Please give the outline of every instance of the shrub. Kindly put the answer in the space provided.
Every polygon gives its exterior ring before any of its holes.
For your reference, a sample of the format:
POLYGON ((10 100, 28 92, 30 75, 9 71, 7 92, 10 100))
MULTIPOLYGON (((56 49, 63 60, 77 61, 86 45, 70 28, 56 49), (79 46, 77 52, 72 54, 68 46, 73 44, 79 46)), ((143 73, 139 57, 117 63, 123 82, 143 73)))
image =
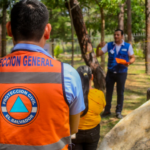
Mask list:
POLYGON ((93 49, 96 54, 96 48, 93 48, 93 49))
POLYGON ((57 45, 54 50, 54 55, 57 59, 62 52, 63 52, 62 48, 58 45, 57 45))
POLYGON ((142 49, 140 49, 134 48, 134 55, 138 56, 139 57, 144 58, 144 53, 142 49))

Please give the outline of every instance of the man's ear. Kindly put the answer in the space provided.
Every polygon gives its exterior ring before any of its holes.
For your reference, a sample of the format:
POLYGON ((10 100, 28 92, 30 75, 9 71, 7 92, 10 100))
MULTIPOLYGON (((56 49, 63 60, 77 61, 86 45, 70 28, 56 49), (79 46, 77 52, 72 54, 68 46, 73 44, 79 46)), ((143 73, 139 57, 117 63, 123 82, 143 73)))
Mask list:
POLYGON ((11 27, 11 22, 9 22, 11 21, 7 22, 6 26, 7 32, 7 34, 11 37, 13 37, 11 27))
POLYGON ((44 36, 47 41, 50 37, 51 29, 52 29, 51 24, 47 24, 45 28, 44 36))

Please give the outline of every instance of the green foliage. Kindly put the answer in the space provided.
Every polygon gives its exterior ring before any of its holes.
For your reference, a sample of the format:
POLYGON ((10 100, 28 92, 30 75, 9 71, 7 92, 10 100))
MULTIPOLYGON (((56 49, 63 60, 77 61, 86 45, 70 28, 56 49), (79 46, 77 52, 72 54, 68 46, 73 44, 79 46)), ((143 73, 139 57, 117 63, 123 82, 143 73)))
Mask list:
MULTIPOLYGON (((78 0, 80 4, 79 4, 81 8, 83 13, 84 19, 88 33, 91 36, 98 36, 101 31, 101 22, 100 7, 104 9, 105 19, 105 33, 106 35, 111 34, 113 34, 114 30, 118 27, 118 15, 120 11, 119 4, 125 4, 125 33, 127 33, 127 11, 126 0, 78 0)), ((65 0, 50 0, 52 1, 46 0, 42 0, 48 8, 48 9, 50 13, 50 22, 52 26, 52 31, 51 38, 57 38, 61 39, 65 41, 69 41, 71 38, 71 30, 70 17, 68 11, 65 6, 65 0)), ((135 33, 144 33, 145 31, 145 0, 133 0, 131 1, 132 13, 132 32, 135 33)))
POLYGON ((51 39, 57 38, 62 39, 66 41, 70 39, 71 39, 71 28, 70 17, 68 11, 65 6, 65 1, 63 0, 50 0, 52 1, 46 0, 42 0, 42 1, 47 7, 49 11, 49 15, 50 17, 49 22, 52 26, 51 39))
POLYGON ((145 45, 142 44, 145 44, 141 41, 137 43, 133 43, 133 48, 135 56, 137 56, 141 58, 144 58, 144 51, 145 45))
POLYGON ((57 59, 62 52, 63 52, 62 48, 58 45, 57 45, 54 50, 54 55, 57 59))
MULTIPOLYGON (((125 4, 125 33, 127 33, 127 7, 125 1, 127 0, 79 0, 82 7, 84 11, 83 10, 84 15, 84 19, 88 30, 90 34, 91 35, 96 36, 97 34, 97 32, 101 32, 101 23, 100 8, 101 6, 104 10, 105 18, 105 34, 112 34, 114 31, 118 26, 118 15, 120 11, 119 4, 125 4)), ((144 33, 145 31, 145 1, 143 0, 133 0, 131 1, 132 13, 132 32, 135 33, 144 33)))
POLYGON ((140 49, 134 48, 134 55, 140 57, 140 58, 144 58, 144 54, 142 49, 140 49))
POLYGON ((132 32, 135 33, 144 33, 145 31, 145 23, 146 25, 145 20, 145 1, 141 0, 133 0, 132 2, 131 0, 132 10, 132 32))
MULTIPOLYGON (((84 19, 87 29, 89 35, 91 36, 98 37, 101 31, 101 22, 100 7, 104 8, 105 20, 105 34, 108 35, 113 34, 114 30, 118 27, 118 14, 120 10, 119 8, 119 4, 123 4, 127 0, 78 0, 80 4, 79 4, 81 8, 83 13, 84 19)), ((56 38, 60 39, 64 41, 70 41, 71 39, 71 28, 70 17, 68 11, 65 6, 65 0, 39 0, 42 2, 46 5, 49 11, 49 15, 50 17, 49 22, 52 26, 51 39, 56 39, 56 38)), ((131 1, 132 11, 132 32, 135 33, 145 33, 145 0, 133 0, 131 1)), ((0 0, 0 7, 2 7, 4 3, 9 3, 8 9, 8 13, 11 9, 13 4, 20 0, 0 0)), ((127 33, 127 9, 125 5, 125 33, 127 33)), ((2 18, 0 14, 0 21, 1 19, 2 18)))
MULTIPOLYGON (((135 56, 137 56, 141 58, 144 58, 145 56, 144 49, 145 51, 145 41, 143 41, 143 38, 141 41, 141 37, 136 36, 138 37, 134 36, 138 39, 140 39, 136 41, 139 41, 132 44, 135 56)), ((135 37, 134 40, 135 42, 135 37)))
POLYGON ((106 34, 112 34, 115 29, 117 28, 118 24, 118 17, 117 17, 119 10, 118 4, 123 1, 119 0, 79 0, 82 7, 84 18, 86 25, 87 28, 90 35, 95 36, 96 36, 99 31, 100 34, 101 30, 101 17, 100 8, 102 8, 104 9, 105 21, 106 30, 105 31, 106 34))
POLYGON ((93 49, 96 54, 96 48, 93 48, 93 49))

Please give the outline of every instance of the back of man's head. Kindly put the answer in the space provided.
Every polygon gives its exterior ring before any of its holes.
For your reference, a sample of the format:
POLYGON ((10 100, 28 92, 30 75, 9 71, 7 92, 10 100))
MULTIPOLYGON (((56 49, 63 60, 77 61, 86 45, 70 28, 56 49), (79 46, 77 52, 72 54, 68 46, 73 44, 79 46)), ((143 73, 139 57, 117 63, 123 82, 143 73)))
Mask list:
POLYGON ((11 28, 13 36, 15 41, 33 41, 38 42, 42 38, 45 28, 46 24, 48 23, 49 15, 48 11, 45 5, 40 2, 37 0, 21 0, 20 2, 16 3, 12 9, 11 14, 11 28))

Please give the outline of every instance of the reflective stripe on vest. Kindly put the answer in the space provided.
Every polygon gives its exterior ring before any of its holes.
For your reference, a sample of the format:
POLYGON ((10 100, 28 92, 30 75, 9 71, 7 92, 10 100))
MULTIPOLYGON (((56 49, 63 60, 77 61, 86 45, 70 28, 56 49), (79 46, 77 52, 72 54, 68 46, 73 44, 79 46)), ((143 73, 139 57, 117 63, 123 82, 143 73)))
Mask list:
POLYGON ((71 143, 70 137, 66 137, 64 138, 63 138, 59 141, 57 143, 41 146, 27 146, 19 145, 5 144, 0 144, 0 150, 58 150, 63 149, 63 146, 64 148, 66 144, 71 143))
POLYGON ((0 83, 26 83, 26 84, 29 83, 57 83, 61 84, 62 82, 61 77, 61 73, 47 72, 0 72, 0 83))
POLYGON ((71 144, 70 132, 69 117, 69 106, 65 96, 63 69, 62 63, 56 60, 50 58, 44 54, 36 52, 22 51, 16 51, 3 58, 0 59, 0 114, 0 150, 67 150, 68 144, 71 144), (19 58, 18 61, 14 58, 19 58), (33 64, 31 63, 33 60, 33 64))

